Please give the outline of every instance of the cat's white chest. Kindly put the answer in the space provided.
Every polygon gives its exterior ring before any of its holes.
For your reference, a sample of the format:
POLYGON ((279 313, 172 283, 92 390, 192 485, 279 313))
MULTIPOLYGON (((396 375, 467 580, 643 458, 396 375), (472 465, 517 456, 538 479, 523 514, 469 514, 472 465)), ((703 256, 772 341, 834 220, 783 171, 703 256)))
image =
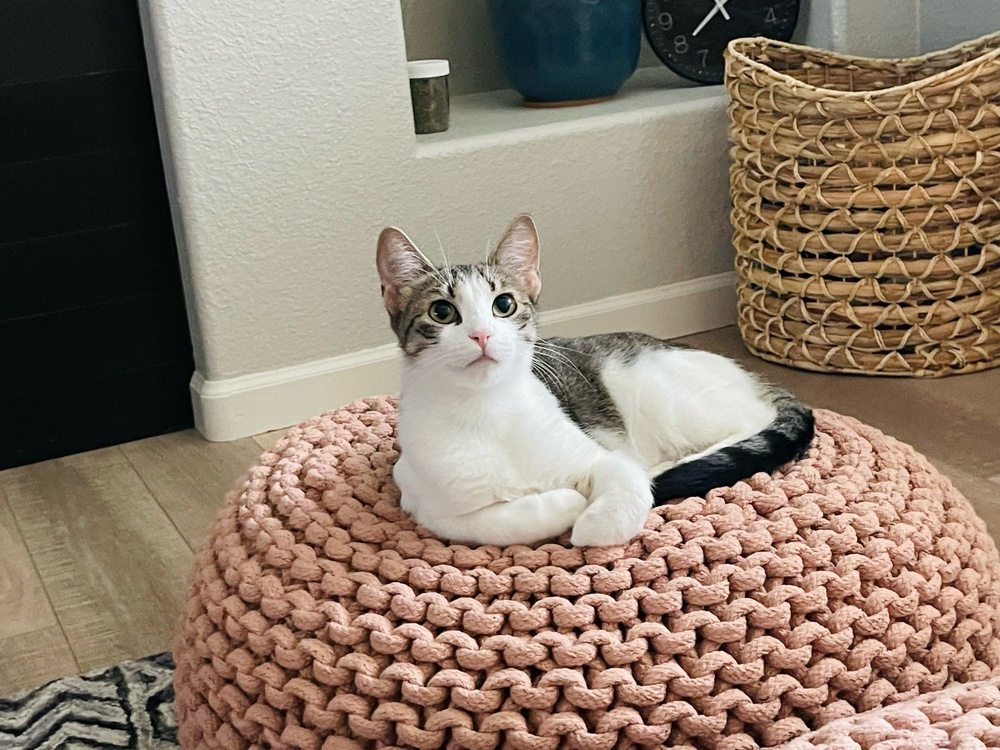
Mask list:
POLYGON ((402 505, 406 510, 435 509, 439 503, 459 503, 453 512, 468 512, 498 501, 511 500, 527 494, 582 484, 586 479, 581 468, 596 445, 567 419, 546 389, 539 383, 538 388, 528 387, 503 400, 492 400, 487 403, 452 403, 446 408, 422 408, 411 413, 405 407, 400 415, 399 430, 401 456, 395 470, 395 478, 402 492, 402 505))

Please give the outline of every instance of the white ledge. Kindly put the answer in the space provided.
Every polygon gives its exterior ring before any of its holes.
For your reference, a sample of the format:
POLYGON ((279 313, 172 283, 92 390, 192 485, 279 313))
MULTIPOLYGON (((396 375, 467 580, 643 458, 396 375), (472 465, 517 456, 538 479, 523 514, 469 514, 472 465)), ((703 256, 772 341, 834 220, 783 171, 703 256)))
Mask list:
POLYGON ((451 103, 451 126, 447 132, 416 136, 416 157, 431 158, 539 139, 564 136, 586 131, 607 129, 707 108, 725 109, 728 97, 724 86, 702 86, 682 82, 663 67, 639 69, 612 100, 600 103, 563 108, 532 108, 523 106, 519 95, 511 89, 453 97, 451 103))

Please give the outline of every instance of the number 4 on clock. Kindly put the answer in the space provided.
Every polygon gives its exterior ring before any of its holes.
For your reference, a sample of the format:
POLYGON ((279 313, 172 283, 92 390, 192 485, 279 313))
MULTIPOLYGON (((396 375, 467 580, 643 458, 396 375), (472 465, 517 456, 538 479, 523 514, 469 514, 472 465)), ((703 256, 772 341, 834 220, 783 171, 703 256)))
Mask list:
POLYGON ((768 6, 767 13, 765 19, 765 23, 777 23, 779 19, 777 17, 774 11, 773 6, 768 6))

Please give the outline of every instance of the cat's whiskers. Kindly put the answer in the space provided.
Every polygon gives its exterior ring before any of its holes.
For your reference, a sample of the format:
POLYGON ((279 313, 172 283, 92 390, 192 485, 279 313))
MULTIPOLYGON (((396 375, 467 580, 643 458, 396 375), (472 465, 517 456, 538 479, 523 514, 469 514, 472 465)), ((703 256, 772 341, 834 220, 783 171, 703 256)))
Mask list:
POLYGON ((445 268, 449 276, 453 278, 452 268, 447 256, 440 237, 438 232, 435 227, 434 232, 437 239, 442 256, 444 260, 445 268))
POLYGON ((414 248, 416 251, 425 262, 430 271, 428 272, 435 277, 440 283, 442 287, 442 290, 447 288, 451 282, 433 262, 417 248, 414 248))
POLYGON ((574 351, 566 347, 560 347, 542 339, 535 342, 535 351, 541 354, 543 353, 551 358, 557 358, 568 365, 582 378, 586 381, 589 379, 570 358, 558 350, 574 351))
POLYGON ((535 342, 536 346, 541 347, 549 353, 560 357, 569 364, 575 367, 575 365, 571 359, 566 355, 562 353, 563 351, 570 352, 579 353, 577 350, 567 347, 560 346, 552 343, 548 340, 544 339, 537 339, 535 342))
POLYGON ((533 353, 532 362, 533 371, 537 368, 536 376, 540 372, 551 385, 558 388, 564 393, 568 392, 566 384, 560 378, 556 370, 552 365, 537 357, 533 353))
POLYGON ((569 387, 560 375, 558 370, 552 362, 547 362, 540 356, 533 359, 533 363, 541 371, 545 372, 548 378, 554 384, 558 385, 561 390, 565 392, 568 391, 569 387))
POLYGON ((426 370, 435 368, 438 365, 450 359, 450 353, 446 351, 433 351, 424 354, 418 359, 413 359, 413 367, 417 370, 426 370))
POLYGON ((547 339, 540 339, 539 342, 552 349, 573 352, 578 352, 578 350, 572 348, 559 345, 552 343, 552 341, 547 339))
POLYGON ((543 360, 535 358, 532 362, 533 369, 537 369, 539 371, 555 384, 562 386, 563 384, 554 368, 543 360))
POLYGON ((533 367, 533 375, 539 379, 544 385, 555 393, 565 393, 565 386, 560 382, 548 371, 543 368, 536 362, 533 367))

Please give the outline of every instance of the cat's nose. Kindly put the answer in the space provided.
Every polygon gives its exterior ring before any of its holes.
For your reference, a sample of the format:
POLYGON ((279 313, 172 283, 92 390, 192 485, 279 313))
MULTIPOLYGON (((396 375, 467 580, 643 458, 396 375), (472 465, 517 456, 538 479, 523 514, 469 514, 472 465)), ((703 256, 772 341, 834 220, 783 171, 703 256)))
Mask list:
POLYGON ((470 334, 470 338, 476 341, 479 345, 482 351, 485 353, 487 343, 490 337, 489 332, 478 330, 470 334))

